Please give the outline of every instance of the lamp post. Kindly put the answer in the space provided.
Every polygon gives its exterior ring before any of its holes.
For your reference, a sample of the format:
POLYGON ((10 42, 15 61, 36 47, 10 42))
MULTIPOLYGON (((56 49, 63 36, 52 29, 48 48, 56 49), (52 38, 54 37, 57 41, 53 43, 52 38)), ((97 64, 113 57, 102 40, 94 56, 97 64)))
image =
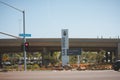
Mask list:
MULTIPOLYGON (((1 3, 16 10, 22 13, 23 15, 23 43, 27 42, 26 41, 25 34, 25 11, 17 8, 8 4, 4 2, 0 1, 0 3, 1 3)), ((24 71, 28 70, 27 69, 26 64, 26 54, 25 45, 23 45, 23 49, 24 59, 24 71)))

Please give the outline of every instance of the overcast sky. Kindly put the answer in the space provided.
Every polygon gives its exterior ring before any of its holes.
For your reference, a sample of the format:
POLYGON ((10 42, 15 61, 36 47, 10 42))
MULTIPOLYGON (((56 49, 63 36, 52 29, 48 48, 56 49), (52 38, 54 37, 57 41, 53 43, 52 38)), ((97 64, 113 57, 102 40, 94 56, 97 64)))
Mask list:
MULTIPOLYGON (((33 35, 30 37, 33 38, 61 38, 61 29, 68 29, 69 31, 69 37, 72 38, 95 38, 103 36, 103 37, 107 38, 111 37, 114 38, 118 38, 116 37, 120 36, 120 0, 0 0, 4 2, 22 10, 25 10, 26 16, 26 33, 33 35)), ((22 24, 22 13, 7 6, 1 3, 0 4, 0 32, 3 32, 11 34, 17 36, 21 33, 23 33, 22 24)), ((0 33, 0 38, 9 38, 8 36, 4 36, 1 34, 0 33)))

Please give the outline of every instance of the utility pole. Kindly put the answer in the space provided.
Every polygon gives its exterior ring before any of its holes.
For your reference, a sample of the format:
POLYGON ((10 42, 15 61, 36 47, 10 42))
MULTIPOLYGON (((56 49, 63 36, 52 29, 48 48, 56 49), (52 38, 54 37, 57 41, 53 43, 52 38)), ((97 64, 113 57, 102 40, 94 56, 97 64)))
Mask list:
MULTIPOLYGON (((17 8, 8 4, 4 2, 0 1, 0 3, 1 3, 16 10, 22 13, 23 15, 23 36, 24 34, 23 39, 23 43, 26 43, 25 32, 25 11, 17 8)), ((24 59, 24 71, 28 70, 27 69, 26 64, 26 54, 25 45, 23 45, 23 49, 24 59)))

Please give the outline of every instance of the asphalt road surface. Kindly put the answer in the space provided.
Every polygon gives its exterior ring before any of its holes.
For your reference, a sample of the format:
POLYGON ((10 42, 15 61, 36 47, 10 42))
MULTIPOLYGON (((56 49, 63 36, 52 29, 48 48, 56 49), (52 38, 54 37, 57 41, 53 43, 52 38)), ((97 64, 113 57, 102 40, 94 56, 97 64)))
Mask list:
POLYGON ((118 72, 111 70, 103 70, 101 71, 29 71, 23 72, 25 71, 17 72, 0 72, 0 80, 120 80, 120 72, 118 72))

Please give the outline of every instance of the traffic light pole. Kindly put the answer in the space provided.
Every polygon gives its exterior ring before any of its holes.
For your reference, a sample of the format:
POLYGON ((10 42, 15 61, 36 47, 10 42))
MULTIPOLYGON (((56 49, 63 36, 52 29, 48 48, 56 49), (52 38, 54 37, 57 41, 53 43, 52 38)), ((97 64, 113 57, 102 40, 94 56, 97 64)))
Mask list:
POLYGON ((6 35, 17 39, 21 39, 21 38, 10 34, 2 32, 0 32, 0 34, 6 35))
MULTIPOLYGON (((25 34, 25 11, 19 9, 4 2, 0 1, 0 3, 1 3, 16 10, 20 12, 22 12, 23 16, 23 35, 24 33, 23 39, 23 43, 27 42, 26 41, 25 34)), ((28 70, 27 69, 26 64, 26 54, 25 45, 23 46, 24 50, 23 48, 24 60, 24 71, 28 70)))
MULTIPOLYGON (((23 11, 23 35, 24 33, 23 39, 23 43, 27 42, 26 41, 25 34, 25 11, 23 11)), ((24 71, 28 70, 27 69, 26 64, 26 54, 25 45, 23 46, 24 50, 23 48, 24 60, 24 71)))

